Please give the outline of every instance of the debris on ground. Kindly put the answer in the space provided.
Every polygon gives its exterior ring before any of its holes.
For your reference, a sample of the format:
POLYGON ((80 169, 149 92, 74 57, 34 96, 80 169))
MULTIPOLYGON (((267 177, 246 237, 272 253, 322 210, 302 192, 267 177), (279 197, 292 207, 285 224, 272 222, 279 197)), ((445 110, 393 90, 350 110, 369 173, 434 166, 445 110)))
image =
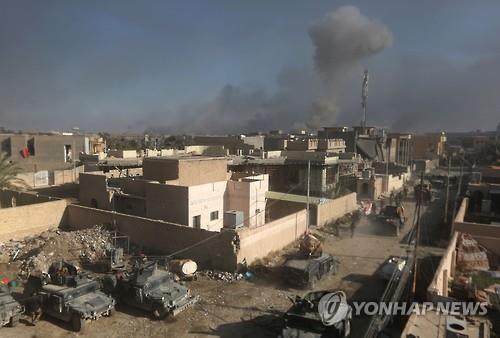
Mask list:
POLYGON ((244 275, 240 273, 235 273, 209 270, 199 271, 199 275, 207 278, 211 280, 218 280, 227 282, 231 282, 241 280, 244 278, 244 275))
POLYGON ((49 267, 51 262, 62 259, 82 263, 93 263, 103 259, 106 255, 106 251, 111 245, 111 235, 103 226, 95 226, 87 229, 72 231, 48 230, 37 236, 28 237, 22 240, 0 243, 0 252, 2 252, 2 260, 9 260, 9 263, 14 263, 20 265, 18 276, 22 279, 27 279, 31 273, 45 272, 49 267))

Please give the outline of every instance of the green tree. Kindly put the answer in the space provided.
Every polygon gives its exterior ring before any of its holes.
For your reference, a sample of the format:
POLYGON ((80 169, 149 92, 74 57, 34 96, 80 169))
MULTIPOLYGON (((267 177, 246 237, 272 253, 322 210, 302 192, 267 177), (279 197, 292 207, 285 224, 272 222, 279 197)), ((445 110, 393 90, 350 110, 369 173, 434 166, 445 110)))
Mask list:
POLYGON ((22 171, 19 167, 11 163, 5 153, 0 152, 0 189, 24 190, 27 186, 25 181, 16 176, 22 171))

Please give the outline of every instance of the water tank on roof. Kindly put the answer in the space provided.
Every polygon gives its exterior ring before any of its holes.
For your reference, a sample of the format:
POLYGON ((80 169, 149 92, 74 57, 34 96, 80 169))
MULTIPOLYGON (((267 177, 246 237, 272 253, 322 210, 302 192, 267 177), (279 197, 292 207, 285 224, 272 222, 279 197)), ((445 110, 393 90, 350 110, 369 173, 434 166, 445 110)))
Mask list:
POLYGON ((465 320, 462 316, 457 316, 451 315, 446 317, 446 338, 464 338, 468 337, 467 324, 465 320))
POLYGON ((224 212, 223 223, 223 227, 225 228, 236 229, 242 227, 244 224, 244 220, 243 211, 231 210, 229 211, 224 212))

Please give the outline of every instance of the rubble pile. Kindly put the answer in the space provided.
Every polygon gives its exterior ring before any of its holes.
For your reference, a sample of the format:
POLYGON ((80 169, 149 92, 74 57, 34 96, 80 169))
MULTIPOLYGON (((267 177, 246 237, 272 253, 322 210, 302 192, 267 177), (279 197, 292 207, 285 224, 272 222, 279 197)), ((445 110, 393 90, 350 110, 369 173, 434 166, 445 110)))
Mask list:
POLYGON ((487 250, 478 243, 471 235, 467 234, 460 234, 460 237, 458 238, 457 253, 457 266, 459 270, 466 271, 482 270, 486 271, 490 268, 488 259, 487 250))
POLYGON ((234 273, 217 271, 207 270, 205 271, 200 271, 199 274, 200 275, 212 280, 219 280, 227 282, 231 282, 241 280, 244 278, 244 275, 240 273, 234 273))
POLYGON ((68 231, 52 230, 46 231, 37 236, 28 237, 19 241, 11 241, 0 244, 0 250, 3 254, 2 258, 10 263, 19 264, 19 278, 26 279, 31 273, 38 272, 46 272, 52 261, 61 260, 85 263, 92 263, 102 259, 106 254, 106 250, 111 246, 111 236, 109 232, 101 226, 95 226, 91 228, 75 231, 68 231))

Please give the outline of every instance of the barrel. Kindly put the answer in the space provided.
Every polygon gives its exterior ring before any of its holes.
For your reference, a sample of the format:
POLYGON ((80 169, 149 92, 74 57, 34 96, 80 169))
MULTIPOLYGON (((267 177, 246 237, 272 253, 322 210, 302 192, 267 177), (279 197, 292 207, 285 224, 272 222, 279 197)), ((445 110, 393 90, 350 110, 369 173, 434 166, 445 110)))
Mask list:
POLYGON ((169 262, 169 268, 171 272, 175 273, 180 276, 189 276, 194 274, 197 270, 197 263, 191 260, 187 259, 182 259, 184 260, 173 260, 169 262))

